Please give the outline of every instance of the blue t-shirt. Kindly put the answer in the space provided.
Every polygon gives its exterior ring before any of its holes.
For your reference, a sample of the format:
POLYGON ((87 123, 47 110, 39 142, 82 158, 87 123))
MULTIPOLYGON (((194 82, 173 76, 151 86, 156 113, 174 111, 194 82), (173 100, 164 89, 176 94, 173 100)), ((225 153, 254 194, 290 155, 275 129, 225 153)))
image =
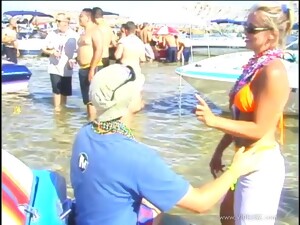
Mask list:
POLYGON ((163 212, 170 210, 188 191, 189 183, 170 169, 154 150, 145 145, 120 134, 111 134, 101 135, 96 133, 92 130, 91 125, 87 125, 81 128, 75 139, 72 152, 71 163, 71 181, 76 201, 76 222, 80 225, 96 225, 94 224, 117 225, 123 224, 130 225, 137 225, 138 210, 143 197, 153 204, 163 212))

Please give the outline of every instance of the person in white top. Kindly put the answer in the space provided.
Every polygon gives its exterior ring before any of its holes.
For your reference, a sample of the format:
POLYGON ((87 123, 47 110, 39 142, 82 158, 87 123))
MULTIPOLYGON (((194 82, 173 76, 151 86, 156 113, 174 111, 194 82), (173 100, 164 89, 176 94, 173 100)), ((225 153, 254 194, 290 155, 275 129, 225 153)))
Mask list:
POLYGON ((115 56, 116 60, 122 64, 128 65, 132 67, 134 69, 135 73, 141 73, 140 61, 141 62, 145 62, 146 60, 145 53, 145 47, 143 41, 135 35, 135 32, 136 26, 133 22, 129 21, 128 23, 127 21, 125 28, 125 32, 126 36, 121 38, 118 43, 117 48, 115 52, 115 56))
POLYGON ((77 46, 77 42, 79 38, 79 34, 78 34, 69 27, 70 19, 67 15, 63 13, 59 13, 56 20, 57 26, 57 30, 51 31, 47 36, 45 41, 45 45, 42 49, 43 53, 50 55, 49 60, 48 73, 50 74, 50 78, 52 86, 54 107, 55 111, 61 111, 61 106, 65 105, 67 101, 67 96, 72 96, 72 82, 73 66, 69 63, 71 59, 76 57, 77 46))

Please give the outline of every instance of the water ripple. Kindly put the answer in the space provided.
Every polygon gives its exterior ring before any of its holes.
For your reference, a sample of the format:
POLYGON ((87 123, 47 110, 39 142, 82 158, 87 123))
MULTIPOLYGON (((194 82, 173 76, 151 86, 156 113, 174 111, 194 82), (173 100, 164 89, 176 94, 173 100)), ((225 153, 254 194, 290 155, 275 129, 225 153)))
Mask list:
MULTIPOLYGON (((195 185, 200 185, 212 179, 208 166, 213 151, 221 137, 222 133, 204 126, 195 118, 193 112, 197 103, 194 95, 195 91, 192 87, 173 73, 177 65, 154 64, 144 64, 143 71, 146 77, 144 92, 146 104, 145 109, 139 114, 134 122, 134 134, 137 139, 156 149, 163 158, 178 172, 182 174, 195 185)), ((59 114, 53 112, 50 80, 47 71, 47 58, 39 59, 25 59, 20 61, 29 67, 33 73, 28 92, 2 96, 2 148, 9 151, 34 168, 52 169, 60 172, 66 177, 68 184, 68 193, 72 195, 69 177, 69 162, 74 136, 78 130, 86 121, 85 108, 82 103, 78 80, 78 75, 74 72, 73 83, 73 96, 68 99, 68 107, 59 114), (22 113, 14 114, 15 107, 20 107, 22 113)), ((298 118, 286 119, 286 142, 283 152, 285 156, 287 169, 285 185, 279 211, 279 220, 277 224, 287 224, 294 225, 298 215, 298 204, 299 200, 298 185, 298 118)), ((175 208, 174 213, 183 217, 195 224, 218 224, 218 208, 217 206, 204 216, 191 214, 175 208)), ((228 164, 232 156, 233 151, 226 151, 223 160, 228 164)), ((212 103, 208 103, 215 113, 219 114, 220 110, 212 103)))

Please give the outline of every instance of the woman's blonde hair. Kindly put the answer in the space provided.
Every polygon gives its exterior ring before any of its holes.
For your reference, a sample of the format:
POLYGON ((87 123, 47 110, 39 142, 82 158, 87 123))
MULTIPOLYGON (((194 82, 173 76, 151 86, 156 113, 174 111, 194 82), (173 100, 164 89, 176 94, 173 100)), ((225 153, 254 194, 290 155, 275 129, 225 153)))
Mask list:
POLYGON ((283 4, 281 5, 277 3, 275 3, 271 1, 272 2, 265 2, 256 4, 250 9, 250 13, 253 13, 259 11, 263 12, 264 16, 264 25, 267 27, 271 28, 275 31, 278 31, 278 43, 280 48, 285 48, 286 40, 287 35, 289 35, 292 29, 295 15, 294 14, 294 10, 292 4, 286 5, 288 4, 283 4))

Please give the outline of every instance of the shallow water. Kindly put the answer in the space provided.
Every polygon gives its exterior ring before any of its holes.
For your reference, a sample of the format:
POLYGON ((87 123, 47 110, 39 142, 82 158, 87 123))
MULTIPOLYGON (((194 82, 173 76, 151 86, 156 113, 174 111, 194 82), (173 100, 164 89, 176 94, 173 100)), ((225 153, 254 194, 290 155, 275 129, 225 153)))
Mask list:
MULTIPOLYGON (((198 186, 212 179, 208 165, 213 151, 221 137, 222 133, 212 129, 208 128, 196 120, 192 112, 196 102, 194 96, 195 90, 188 84, 173 73, 177 64, 168 65, 154 62, 155 63, 143 65, 143 72, 146 77, 146 82, 144 92, 146 107, 137 117, 134 123, 134 133, 137 139, 155 148, 174 170, 186 177, 193 185, 198 186)), ((73 96, 69 98, 68 108, 57 115, 53 111, 50 79, 47 73, 47 59, 23 59, 20 63, 25 63, 33 72, 29 87, 29 93, 2 95, 2 148, 12 153, 29 165, 34 168, 52 169, 61 172, 66 178, 69 185, 69 161, 73 138, 77 131, 86 121, 85 109, 81 99, 77 73, 74 73, 73 86, 73 96)), ((277 221, 278 225, 291 225, 298 224, 299 211, 298 172, 298 118, 287 118, 286 123, 286 141, 283 152, 286 159, 287 168, 285 186, 283 192, 277 221)), ((193 224, 218 224, 218 205, 204 215, 196 215, 180 209, 174 209, 171 213, 178 215, 193 224)), ((227 151, 224 157, 228 165, 232 151, 227 151)), ((215 108, 214 112, 219 113, 219 109, 215 108)), ((73 194, 69 186, 69 195, 73 194)))

